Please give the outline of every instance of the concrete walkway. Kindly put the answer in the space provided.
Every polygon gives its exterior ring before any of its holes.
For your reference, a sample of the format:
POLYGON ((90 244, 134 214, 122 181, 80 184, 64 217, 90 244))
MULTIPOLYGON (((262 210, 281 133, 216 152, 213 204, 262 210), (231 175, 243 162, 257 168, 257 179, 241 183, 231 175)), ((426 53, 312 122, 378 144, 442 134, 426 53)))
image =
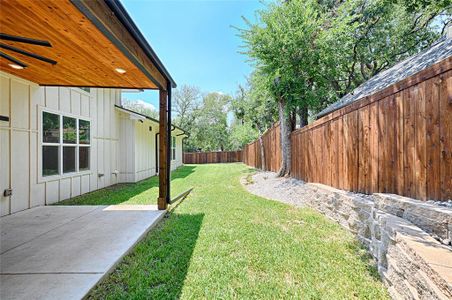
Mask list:
POLYGON ((38 207, 0 218, 0 299, 79 299, 86 295, 94 285, 113 269, 116 264, 163 216, 164 212, 158 211, 156 206, 128 205, 118 206, 54 206, 38 207))

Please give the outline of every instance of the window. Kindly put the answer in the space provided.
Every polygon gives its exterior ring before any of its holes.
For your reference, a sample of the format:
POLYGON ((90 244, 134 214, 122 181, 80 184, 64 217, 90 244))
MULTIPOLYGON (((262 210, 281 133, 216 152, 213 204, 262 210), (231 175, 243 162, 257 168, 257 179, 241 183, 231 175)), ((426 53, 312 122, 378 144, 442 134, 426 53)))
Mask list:
POLYGON ((42 176, 49 176, 67 174, 82 171, 86 171, 90 169, 90 121, 68 116, 42 111, 42 176))
POLYGON ((172 136, 171 143, 171 159, 174 160, 176 159, 176 137, 172 136))

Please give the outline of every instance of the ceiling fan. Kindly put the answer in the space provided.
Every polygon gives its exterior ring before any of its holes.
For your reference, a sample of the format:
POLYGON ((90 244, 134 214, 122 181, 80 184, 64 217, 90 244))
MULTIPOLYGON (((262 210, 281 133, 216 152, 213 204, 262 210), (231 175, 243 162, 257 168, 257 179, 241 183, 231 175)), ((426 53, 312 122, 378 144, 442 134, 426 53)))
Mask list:
MULTIPOLYGON (((52 47, 49 41, 40 40, 24 37, 9 35, 4 33, 0 33, 0 40, 11 41, 28 44, 36 45, 46 47, 52 47)), ((0 41, 0 48, 8 50, 17 53, 54 65, 58 63, 54 60, 50 59, 34 53, 20 49, 16 47, 2 43, 0 41)), ((27 65, 19 60, 1 51, 0 52, 0 56, 8 60, 13 63, 12 67, 18 69, 23 69, 27 67, 27 65)))

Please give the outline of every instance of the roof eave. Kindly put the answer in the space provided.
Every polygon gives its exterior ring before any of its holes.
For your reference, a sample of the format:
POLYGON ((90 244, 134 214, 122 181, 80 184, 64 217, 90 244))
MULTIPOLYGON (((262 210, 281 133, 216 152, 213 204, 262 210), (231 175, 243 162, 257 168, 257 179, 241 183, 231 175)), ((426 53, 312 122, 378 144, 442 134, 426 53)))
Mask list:
MULTIPOLYGON (((124 112, 142 117, 146 119, 154 122, 158 124, 159 124, 159 120, 156 119, 140 113, 134 111, 126 108, 122 106, 115 104, 115 107, 120 110, 124 112)), ((178 126, 171 124, 172 127, 179 130, 183 133, 188 137, 189 135, 189 133, 185 130, 178 126)))
POLYGON ((105 0, 106 3, 121 22, 127 30, 138 43, 142 48, 154 64, 157 69, 164 75, 171 84, 172 89, 178 86, 154 51, 138 28, 135 24, 123 5, 121 4, 119 0, 105 0))

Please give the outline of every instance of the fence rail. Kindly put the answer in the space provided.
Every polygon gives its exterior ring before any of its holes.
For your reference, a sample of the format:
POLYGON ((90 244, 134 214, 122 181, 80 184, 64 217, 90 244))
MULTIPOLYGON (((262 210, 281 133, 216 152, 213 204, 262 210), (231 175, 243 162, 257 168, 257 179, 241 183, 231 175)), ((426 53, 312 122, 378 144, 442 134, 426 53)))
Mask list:
MULTIPOLYGON (((452 59, 449 59, 422 71, 385 89, 330 114, 303 128, 296 130, 291 134, 292 150, 291 176, 305 181, 321 183, 345 190, 367 193, 381 192, 397 194, 419 199, 434 199, 443 200, 452 199, 452 69, 452 59)), ((265 168, 276 172, 279 168, 280 154, 279 126, 275 126, 264 135, 265 168)), ((262 169, 259 140, 244 147, 242 160, 248 165, 262 169)))
POLYGON ((217 163, 221 163, 242 162, 242 151, 221 151, 219 152, 195 152, 191 153, 187 152, 184 152, 183 157, 183 163, 188 164, 198 164, 217 163))

